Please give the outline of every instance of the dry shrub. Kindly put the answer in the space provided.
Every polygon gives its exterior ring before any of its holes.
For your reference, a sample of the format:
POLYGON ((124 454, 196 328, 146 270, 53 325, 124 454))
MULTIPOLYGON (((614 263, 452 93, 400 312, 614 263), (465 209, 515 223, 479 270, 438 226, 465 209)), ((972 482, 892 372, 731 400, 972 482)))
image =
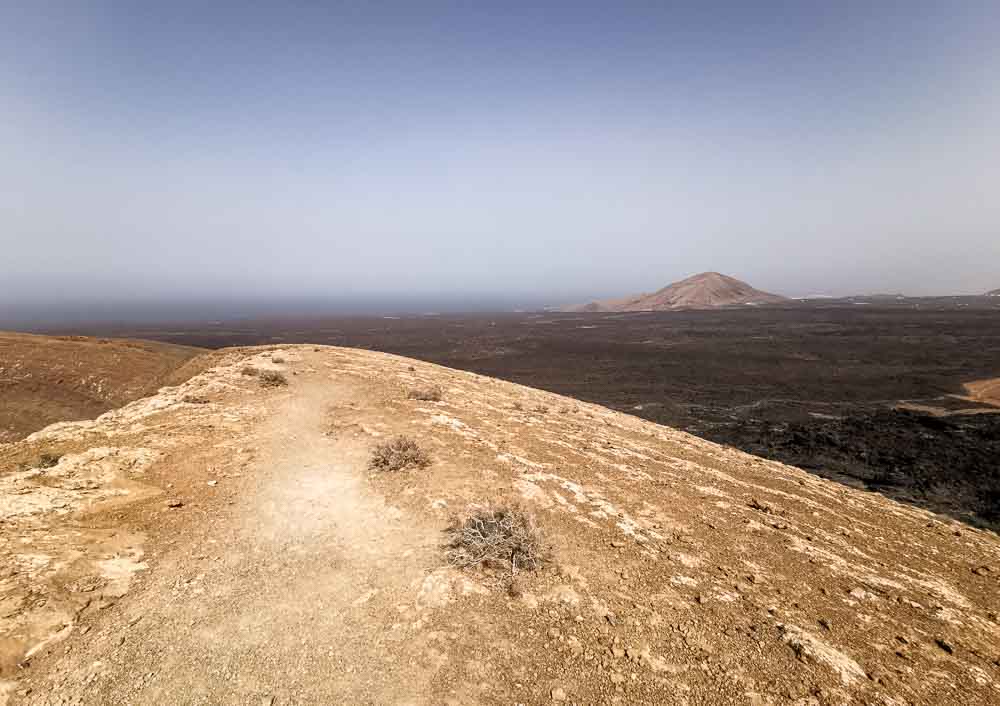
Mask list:
POLYGON ((424 468, 430 464, 431 460, 428 454, 411 438, 403 436, 398 436, 379 444, 373 449, 368 468, 379 471, 398 471, 408 467, 424 468))
POLYGON ((534 409, 535 412, 542 414, 547 414, 549 410, 549 407, 543 404, 538 404, 534 409))
POLYGON ((44 453, 39 456, 38 468, 47 469, 58 465, 62 455, 60 454, 44 453))
POLYGON ((201 405, 210 403, 210 401, 207 397, 198 395, 194 395, 188 394, 183 397, 182 400, 184 403, 201 405))
POLYGON ((439 385, 427 385, 429 386, 418 387, 410 390, 407 395, 409 399, 424 401, 431 401, 436 402, 441 400, 443 395, 443 388, 439 385))
POLYGON ((463 520, 457 520, 446 531, 448 535, 447 556, 450 563, 458 567, 476 567, 481 566, 509 571, 511 577, 520 570, 534 571, 543 567, 548 562, 548 552, 543 535, 532 514, 517 505, 495 505, 478 509, 463 520))
POLYGON ((286 386, 288 383, 287 378, 281 372, 273 371, 263 371, 259 373, 260 386, 267 388, 286 386))
POLYGON ((258 369, 248 365, 245 365, 241 370, 241 374, 245 376, 256 376, 260 374, 260 372, 258 369))
POLYGON ((272 363, 278 364, 282 364, 285 363, 285 359, 283 357, 279 356, 272 355, 271 359, 272 363))

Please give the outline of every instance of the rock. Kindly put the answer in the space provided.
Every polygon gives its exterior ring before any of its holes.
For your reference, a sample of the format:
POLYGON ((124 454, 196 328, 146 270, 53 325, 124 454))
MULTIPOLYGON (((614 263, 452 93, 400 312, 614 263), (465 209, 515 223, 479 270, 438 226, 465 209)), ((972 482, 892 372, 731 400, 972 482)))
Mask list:
POLYGON ((621 548, 625 546, 625 542, 614 540, 612 540, 610 544, 614 548, 621 548))
POLYGON ((808 660, 821 664, 829 668, 839 675, 843 684, 848 686, 861 679, 867 679, 867 674, 850 656, 835 649, 818 638, 795 625, 785 624, 778 624, 778 628, 781 634, 781 639, 790 646, 800 660, 804 662, 808 660))
POLYGON ((818 621, 819 625, 828 631, 832 631, 832 626, 829 620, 825 618, 820 618, 818 621))
POLYGON ((553 701, 566 701, 567 697, 565 690, 559 687, 552 689, 551 693, 551 697, 553 701))
POLYGON ((856 600, 861 601, 873 597, 872 594, 860 587, 856 587, 850 591, 848 595, 852 598, 856 600))
POLYGON ((211 487, 215 487, 217 485, 218 481, 216 480, 211 480, 207 482, 207 485, 211 487))
POLYGON ((171 508, 178 508, 183 507, 184 503, 178 499, 173 499, 166 502, 166 507, 171 508))
POLYGON ((615 672, 610 675, 610 679, 613 684, 619 685, 625 682, 625 676, 619 672, 615 672))
POLYGON ((949 654, 954 654, 954 647, 951 643, 946 640, 942 638, 938 638, 934 641, 940 649, 949 654))

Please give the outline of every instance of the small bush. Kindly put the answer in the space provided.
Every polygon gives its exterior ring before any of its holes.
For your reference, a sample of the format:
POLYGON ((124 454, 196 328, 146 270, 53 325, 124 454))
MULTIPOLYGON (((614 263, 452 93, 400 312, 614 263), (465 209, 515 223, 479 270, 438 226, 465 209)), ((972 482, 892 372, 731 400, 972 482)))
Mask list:
POLYGON ((373 449, 368 468, 379 471, 398 471, 408 467, 424 468, 430 464, 431 460, 428 454, 413 439, 403 436, 398 436, 388 441, 380 443, 373 449))
POLYGON ((61 458, 61 454, 44 453, 40 455, 37 467, 45 469, 54 467, 58 464, 61 458))
POLYGON ((271 359, 272 363, 277 364, 281 364, 285 363, 285 359, 284 358, 280 356, 276 356, 272 355, 271 359))
POLYGON ((534 571, 544 566, 547 561, 547 553, 542 534, 533 516, 518 505, 510 506, 491 506, 477 510, 464 520, 458 520, 446 531, 450 540, 447 549, 448 560, 453 566, 462 567, 485 566, 509 571, 512 577, 519 570, 534 571))
POLYGON ((431 385, 415 388, 410 390, 407 395, 409 399, 424 401, 431 401, 436 402, 441 400, 443 395, 443 391, 440 385, 431 385))
POLYGON ((256 368, 248 365, 241 368, 241 374, 245 376, 258 376, 261 372, 256 368))
POLYGON ((260 386, 267 388, 286 386, 288 383, 287 379, 282 373, 275 371, 263 371, 259 373, 260 386))

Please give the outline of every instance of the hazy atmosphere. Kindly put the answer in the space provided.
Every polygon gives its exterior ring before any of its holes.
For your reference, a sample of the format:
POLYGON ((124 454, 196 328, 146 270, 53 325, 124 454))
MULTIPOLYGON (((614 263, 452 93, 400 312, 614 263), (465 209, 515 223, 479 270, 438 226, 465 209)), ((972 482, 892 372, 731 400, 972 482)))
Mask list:
POLYGON ((101 1, 0 3, 0 706, 211 704, 215 706, 361 704, 707 706, 1000 705, 1000 1, 742 0, 685 2, 101 1))
POLYGON ((787 296, 895 291, 911 294, 980 293, 1000 286, 1000 6, 993 2, 924 3, 566 3, 358 3, 300 4, 45 2, 9 4, 0 31, 0 241, 0 276, 6 313, 89 302, 305 297, 368 301, 404 296, 476 306, 560 303, 653 289, 700 270, 720 270, 787 296))

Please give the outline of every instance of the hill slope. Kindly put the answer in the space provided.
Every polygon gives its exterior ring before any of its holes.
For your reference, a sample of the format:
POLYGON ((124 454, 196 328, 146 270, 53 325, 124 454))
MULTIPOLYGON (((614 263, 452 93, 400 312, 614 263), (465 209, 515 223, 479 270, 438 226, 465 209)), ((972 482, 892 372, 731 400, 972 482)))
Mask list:
POLYGON ((175 380, 172 375, 183 374, 182 367, 205 350, 196 348, 144 341, 90 338, 77 336, 40 336, 18 333, 0 332, 0 443, 14 441, 53 422, 74 419, 87 419, 156 391, 160 386, 175 380))
POLYGON ((1000 296, 1000 289, 996 289, 986 293, 986 296, 1000 296))
POLYGON ((569 307, 569 311, 616 312, 643 311, 662 311, 680 309, 709 309, 730 306, 776 304, 789 301, 784 297, 757 290, 744 282, 716 272, 705 272, 671 284, 653 293, 636 295, 622 299, 599 301, 584 305, 569 307))
POLYGON ((92 421, 58 424, 0 449, 0 582, 0 676, 13 703, 364 703, 397 704, 623 703, 633 704, 995 703, 1000 693, 1000 632, 996 602, 1000 572, 1000 537, 607 409, 517 385, 386 354, 325 347, 223 350, 214 369, 92 421), (552 544, 553 562, 539 573, 521 572, 514 591, 503 591, 498 571, 447 568, 442 535, 453 513, 493 500, 524 503, 552 544), (378 475, 365 467, 372 444, 398 432, 416 437, 433 458, 426 469, 378 475), (284 371, 290 385, 268 390, 246 367, 284 371), (439 402, 409 400, 410 389, 439 384, 439 402), (43 453, 63 456, 53 468, 35 467, 43 453))

